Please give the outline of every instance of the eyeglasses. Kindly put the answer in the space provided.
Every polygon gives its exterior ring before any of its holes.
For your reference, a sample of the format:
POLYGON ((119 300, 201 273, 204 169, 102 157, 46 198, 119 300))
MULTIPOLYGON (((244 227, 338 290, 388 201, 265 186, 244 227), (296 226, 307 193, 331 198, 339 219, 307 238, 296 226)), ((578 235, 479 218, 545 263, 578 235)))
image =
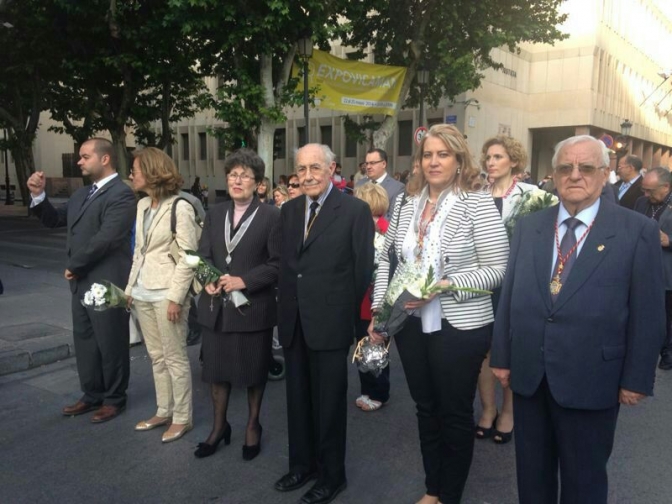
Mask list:
POLYGON ((373 161, 369 162, 368 161, 364 163, 367 166, 371 166, 375 165, 384 161, 384 160, 380 159, 382 160, 373 161))
POLYGON ((599 170, 605 167, 598 167, 593 165, 587 164, 571 165, 573 164, 562 164, 555 167, 555 172, 562 176, 569 176, 573 171, 576 166, 582 176, 591 176, 595 174, 599 170))
POLYGON ((289 182, 288 187, 296 189, 300 187, 300 184, 298 183, 290 183, 289 182))
POLYGON ((649 194, 666 185, 668 184, 660 184, 655 187, 650 189, 641 187, 641 189, 643 194, 649 194))
POLYGON ((254 179, 254 176, 247 173, 229 173, 226 178, 230 181, 235 181, 239 179, 243 182, 248 182, 254 179))

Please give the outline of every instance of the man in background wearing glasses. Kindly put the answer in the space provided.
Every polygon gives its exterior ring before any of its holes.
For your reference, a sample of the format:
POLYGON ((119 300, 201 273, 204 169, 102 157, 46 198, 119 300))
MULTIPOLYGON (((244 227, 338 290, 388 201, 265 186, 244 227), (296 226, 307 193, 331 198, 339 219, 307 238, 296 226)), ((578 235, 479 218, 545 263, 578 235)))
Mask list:
POLYGON ((387 155, 385 151, 381 149, 374 148, 367 152, 365 164, 366 168, 366 176, 358 181, 355 185, 355 188, 367 183, 380 184, 382 188, 386 190, 390 203, 386 217, 389 222, 394 208, 394 201, 397 195, 403 192, 405 188, 404 184, 394 179, 387 174, 387 155))
POLYGON ((611 454, 620 404, 633 405, 652 393, 657 358, 665 336, 665 306, 659 231, 655 221, 599 198, 607 178, 608 152, 603 143, 589 136, 575 136, 557 144, 552 163, 560 204, 524 217, 516 225, 495 324, 490 363, 500 382, 513 389, 517 472, 519 501, 524 504, 556 503, 559 489, 562 501, 577 504, 606 504, 608 491, 607 463, 611 454))

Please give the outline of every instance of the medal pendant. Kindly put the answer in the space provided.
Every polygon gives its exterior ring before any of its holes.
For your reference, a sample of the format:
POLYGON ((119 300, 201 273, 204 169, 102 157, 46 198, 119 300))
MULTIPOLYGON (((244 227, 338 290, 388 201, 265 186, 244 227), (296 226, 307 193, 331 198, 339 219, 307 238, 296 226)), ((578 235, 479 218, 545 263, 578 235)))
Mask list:
POLYGON ((560 293, 562 286, 559 276, 555 276, 552 280, 550 284, 550 291, 553 296, 557 296, 560 293))

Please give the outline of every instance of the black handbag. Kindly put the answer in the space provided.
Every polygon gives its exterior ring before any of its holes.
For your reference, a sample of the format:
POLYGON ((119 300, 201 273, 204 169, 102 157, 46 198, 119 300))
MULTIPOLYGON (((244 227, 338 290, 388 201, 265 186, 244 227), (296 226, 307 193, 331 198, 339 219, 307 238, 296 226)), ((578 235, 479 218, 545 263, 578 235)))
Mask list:
MULTIPOLYGON (((393 242, 388 250, 389 274, 388 280, 388 284, 392 279, 399 263, 399 258, 396 252, 394 241, 393 242)), ((399 216, 402 208, 406 202, 407 198, 407 194, 404 190, 401 203, 399 206, 396 216, 396 223, 398 227, 399 216)))

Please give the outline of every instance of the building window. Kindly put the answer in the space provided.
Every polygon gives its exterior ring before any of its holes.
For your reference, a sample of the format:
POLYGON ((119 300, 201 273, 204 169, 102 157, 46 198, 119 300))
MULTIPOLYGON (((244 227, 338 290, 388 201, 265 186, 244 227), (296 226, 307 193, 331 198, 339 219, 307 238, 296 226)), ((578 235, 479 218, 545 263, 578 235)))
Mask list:
POLYGON ((206 160, 207 158, 207 134, 204 132, 202 132, 198 134, 199 140, 199 159, 202 160, 206 160))
POLYGON ((411 156, 413 149, 413 124, 412 120, 398 121, 398 156, 411 156))
POLYGON ((189 137, 188 133, 183 133, 182 135, 181 133, 182 149, 182 159, 186 161, 187 159, 188 161, 190 157, 189 146, 189 137))
POLYGON ((445 121, 441 118, 433 118, 427 120, 428 128, 428 129, 432 127, 433 125, 438 124, 443 124, 444 122, 445 121))
POLYGON ((298 138, 298 146, 300 147, 304 145, 305 145, 305 127, 299 127, 297 128, 298 138))
POLYGON ((321 126, 320 129, 321 139, 321 143, 328 146, 332 149, 333 137, 333 131, 332 126, 321 126))
POLYGON ((170 157, 172 158, 173 154, 173 145, 171 141, 169 141, 166 145, 165 150, 166 154, 170 157))
POLYGON ((347 136, 344 131, 345 141, 345 158, 352 158, 357 157, 357 147, 358 145, 356 139, 347 136))
POLYGON ((286 128, 277 128, 274 133, 273 146, 273 151, 274 159, 284 159, 286 156, 286 128))

